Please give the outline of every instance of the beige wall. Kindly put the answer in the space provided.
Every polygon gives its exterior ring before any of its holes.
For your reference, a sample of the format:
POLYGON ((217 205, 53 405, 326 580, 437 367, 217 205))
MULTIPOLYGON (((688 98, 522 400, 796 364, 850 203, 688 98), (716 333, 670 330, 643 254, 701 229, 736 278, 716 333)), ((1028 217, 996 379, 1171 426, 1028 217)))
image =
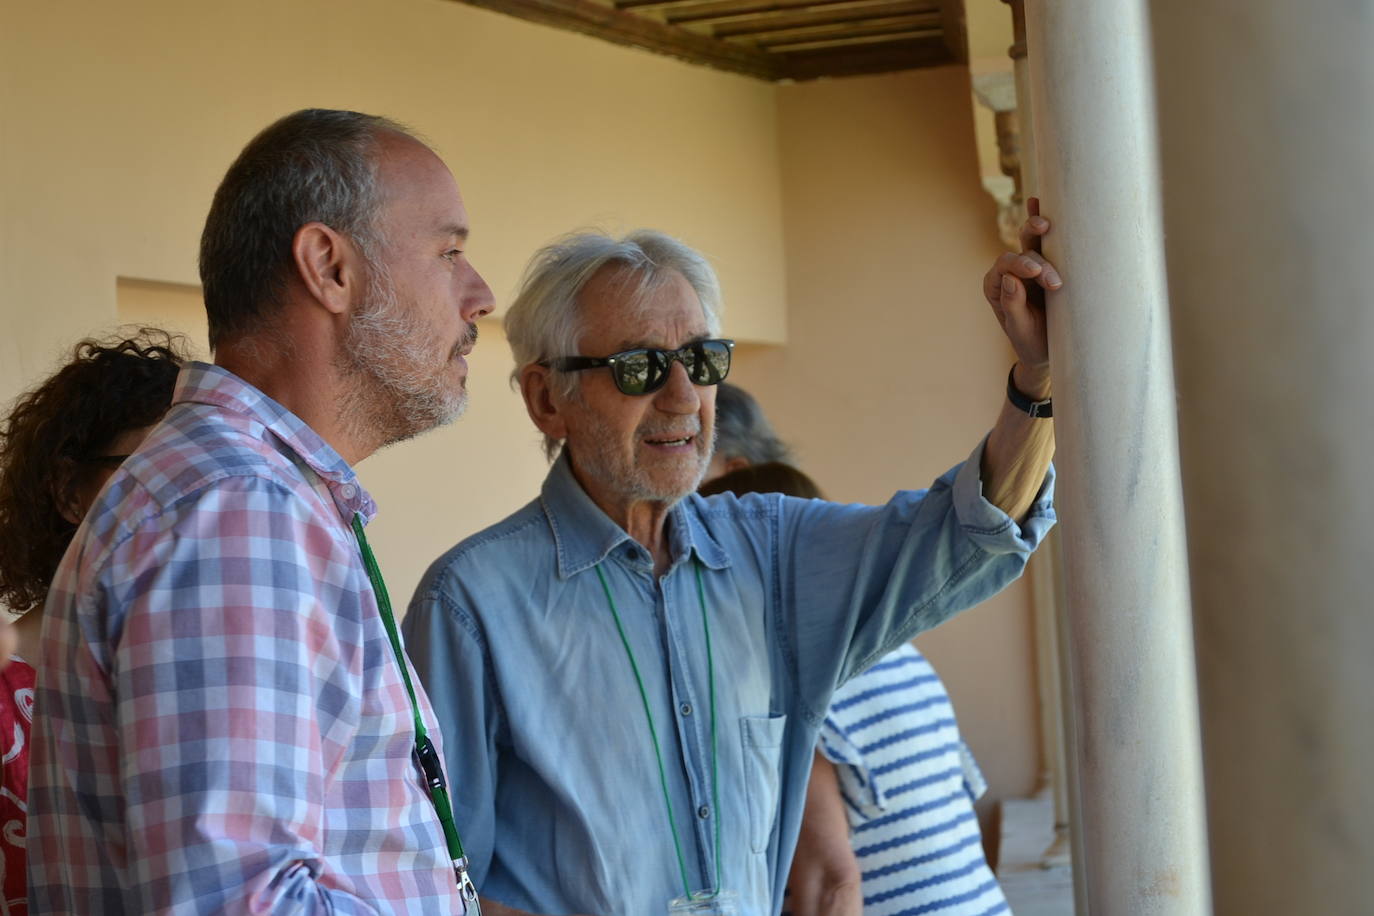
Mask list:
POLYGON ((717 259, 725 286, 749 305, 734 311, 738 334, 777 341, 785 335, 774 87, 544 28, 447 0, 247 0, 216 4, 165 0, 59 3, 0 0, 0 321, 0 398, 43 369, 74 334, 109 323, 114 314, 116 276, 195 283, 195 244, 215 184, 243 142, 273 118, 302 106, 348 107, 385 113, 416 126, 440 148, 463 186, 474 225, 472 256, 505 302, 530 251, 555 235, 586 224, 622 228, 653 224, 685 237, 717 259))
MULTIPOLYGON (((923 486, 966 455, 994 420, 1012 356, 980 292, 981 276, 999 251, 992 201, 981 190, 972 133, 967 72, 956 67, 888 76, 800 84, 779 89, 790 334, 786 348, 747 348, 736 379, 760 396, 784 436, 796 445, 800 462, 834 499, 879 502, 897 488, 923 486)), ((951 689, 962 727, 999 797, 1031 793, 1039 773, 1029 593, 1020 582, 1014 588, 918 640, 951 689)))
MULTIPOLYGON (((979 188, 966 72, 958 69, 777 87, 519 22, 444 0, 255 0, 215 5, 163 0, 72 6, 0 0, 0 338, 0 401, 43 375, 75 338, 119 321, 156 321, 203 337, 194 270, 196 238, 214 186, 237 149, 256 130, 281 113, 310 104, 381 111, 416 125, 441 148, 463 187, 474 223, 473 257, 505 303, 531 250, 556 234, 581 225, 664 227, 706 250, 722 272, 728 330, 742 341, 737 378, 760 394, 812 473, 839 499, 881 500, 896 487, 923 484, 965 454, 994 416, 1009 356, 978 296, 977 279, 997 249, 991 205, 979 188)), ((534 433, 506 382, 510 359, 496 320, 486 320, 471 362, 471 408, 459 424, 378 453, 358 469, 383 508, 372 535, 396 600, 403 604, 428 561, 455 540, 505 515, 534 495, 545 468, 534 433)), ((922 639, 955 695, 962 723, 1000 797, 1034 788, 1035 730, 1026 595, 1018 590, 922 639)))
MULTIPOLYGON (((556 31, 446 0, 244 0, 223 4, 144 0, 115 4, 41 4, 0 0, 0 351, 0 403, 48 371, 78 337, 123 321, 158 320, 163 310, 194 316, 197 308, 173 300, 195 295, 196 271, 196 243, 211 194, 228 164, 251 135, 279 115, 309 105, 378 111, 412 124, 436 144, 460 180, 475 230, 469 249, 504 307, 532 250, 559 234, 592 224, 617 232, 647 224, 679 235, 713 257, 730 300, 732 331, 745 339, 780 341, 786 334, 775 88, 771 85, 556 31)), ((545 469, 516 400, 504 385, 509 352, 489 320, 473 360, 473 407, 463 425, 385 451, 359 469, 385 508, 375 528, 378 551, 402 603, 438 549, 506 514, 534 491, 545 469)), ((202 336, 204 324, 188 318, 178 328, 202 336)))

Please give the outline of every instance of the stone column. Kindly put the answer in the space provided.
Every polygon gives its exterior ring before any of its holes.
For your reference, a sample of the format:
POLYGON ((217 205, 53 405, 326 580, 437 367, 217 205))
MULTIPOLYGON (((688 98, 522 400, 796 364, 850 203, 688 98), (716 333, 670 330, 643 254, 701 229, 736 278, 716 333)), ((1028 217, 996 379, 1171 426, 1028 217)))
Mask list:
POLYGON ((1207 913, 1209 905, 1196 697, 1177 447, 1145 0, 1027 0, 1025 5, 1039 188, 1043 211, 1056 224, 1044 250, 1061 268, 1067 286, 1049 300, 1061 525, 1083 856, 1081 863, 1089 913, 1181 916, 1207 913))
POLYGON ((1374 840, 1374 553, 1368 537, 1374 528, 1374 252, 1374 54, 1374 6, 1369 2, 1247 2, 1242 16, 1230 0, 1158 0, 1154 4, 1162 158, 1179 397, 1180 440, 1187 502, 1216 912, 1220 914, 1370 913, 1374 840))

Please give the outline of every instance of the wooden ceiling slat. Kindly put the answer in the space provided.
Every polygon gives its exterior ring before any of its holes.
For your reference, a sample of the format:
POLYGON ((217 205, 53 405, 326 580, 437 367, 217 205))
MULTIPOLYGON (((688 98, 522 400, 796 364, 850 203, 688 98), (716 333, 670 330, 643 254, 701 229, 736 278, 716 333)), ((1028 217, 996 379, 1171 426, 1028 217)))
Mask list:
MULTIPOLYGON (((724 21, 755 15, 840 9, 859 10, 887 0, 709 0, 690 6, 663 11, 665 20, 671 24, 700 23, 714 21, 724 21)), ((930 9, 928 13, 934 21, 938 21, 939 10, 930 9)))
POLYGON ((848 38, 863 38, 898 35, 907 38, 939 37, 939 31, 926 28, 911 17, 894 17, 887 19, 873 20, 862 23, 846 23, 779 30, 754 38, 760 47, 770 52, 799 42, 841 40, 848 38))
POLYGON ((709 4, 715 0, 614 0, 614 4, 617 9, 637 12, 648 12, 659 10, 686 8, 709 4))
POLYGON ((731 44, 588 0, 461 0, 466 3, 536 22, 590 35, 625 45, 629 45, 734 72, 771 80, 779 79, 779 60, 758 50, 731 44))
MULTIPOLYGON (((903 15, 928 15, 921 0, 888 0, 856 10, 842 9, 829 9, 765 15, 736 20, 713 27, 712 32, 718 38, 746 36, 787 28, 815 25, 852 22, 903 15)), ((932 27, 938 27, 938 17, 930 22, 932 27)))
POLYGON ((846 76, 890 72, 950 64, 953 60, 942 38, 927 38, 859 48, 843 48, 827 50, 814 50, 777 54, 785 60, 784 76, 799 81, 831 76, 846 76))
POLYGON ((821 77, 884 73, 953 63, 967 58, 963 0, 454 0, 535 22, 766 80, 807 80, 821 77))
MULTIPOLYGON (((830 37, 818 36, 810 39, 801 37, 769 44, 767 50, 778 53, 793 53, 803 51, 830 48, 859 48, 888 43, 909 41, 932 37, 928 30, 891 30, 867 32, 857 31, 852 33, 830 37)), ((933 37, 939 38, 938 34, 933 37)))

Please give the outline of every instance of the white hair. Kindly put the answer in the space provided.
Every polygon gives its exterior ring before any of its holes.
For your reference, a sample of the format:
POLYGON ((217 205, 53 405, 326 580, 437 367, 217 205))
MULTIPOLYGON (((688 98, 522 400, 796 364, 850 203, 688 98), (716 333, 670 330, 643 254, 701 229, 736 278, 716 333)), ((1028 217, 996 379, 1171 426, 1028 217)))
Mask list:
MULTIPOLYGON (((700 301, 708 333, 714 336, 720 333, 721 292, 715 271, 701 254, 680 241, 659 231, 640 229, 618 240, 598 232, 581 232, 568 235, 538 250, 526 269, 519 290, 504 319, 504 328, 516 362, 511 377, 515 385, 526 366, 577 354, 582 329, 577 300, 584 286, 605 267, 618 266, 632 303, 637 305, 669 279, 673 271, 686 278, 700 301)), ((556 383, 566 396, 576 389, 577 373, 559 373, 556 383)), ((556 455, 560 443, 545 436, 545 449, 550 458, 556 455)))

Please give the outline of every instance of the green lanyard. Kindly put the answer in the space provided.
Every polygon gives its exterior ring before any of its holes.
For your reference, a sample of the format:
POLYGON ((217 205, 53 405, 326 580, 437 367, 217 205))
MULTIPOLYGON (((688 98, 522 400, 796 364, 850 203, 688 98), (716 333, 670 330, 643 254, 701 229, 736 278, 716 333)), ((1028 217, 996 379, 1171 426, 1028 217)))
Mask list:
MULTIPOLYGON (((628 639, 606 578, 599 563, 595 568, 635 677, 645 712, 659 773, 660 783, 685 895, 688 900, 694 899, 691 888, 666 778, 666 772, 654 717, 637 661, 628 639)), ((715 892, 720 890, 720 856, 721 814, 718 790, 718 752, 716 722, 716 701, 714 669, 709 622, 704 596, 704 588, 699 564, 693 562, 704 633, 708 666, 710 717, 712 797, 715 819, 715 892)))
POLYGON ((431 800, 441 823, 460 892, 464 900, 466 912, 480 916, 480 906, 476 889, 468 871, 469 864, 456 827, 442 766, 423 721, 409 674, 408 667, 394 618, 388 593, 378 565, 366 539, 360 515, 354 514, 352 527, 359 545, 364 566, 375 594, 381 616, 408 694, 413 716, 416 737, 415 752, 425 777, 431 800))

